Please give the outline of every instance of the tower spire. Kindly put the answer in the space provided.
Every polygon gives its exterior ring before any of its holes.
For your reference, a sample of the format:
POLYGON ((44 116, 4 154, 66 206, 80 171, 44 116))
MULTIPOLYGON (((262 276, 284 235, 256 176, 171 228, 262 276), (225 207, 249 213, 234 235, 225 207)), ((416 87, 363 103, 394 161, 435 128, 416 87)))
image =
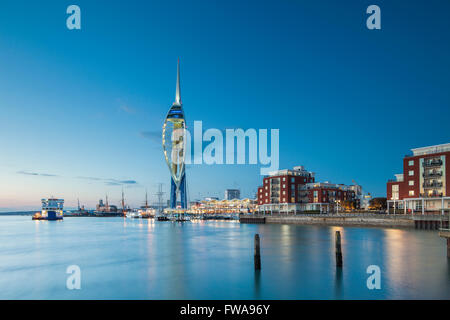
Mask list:
POLYGON ((178 57, 177 70, 177 77, 176 92, 176 96, 175 103, 179 105, 181 105, 181 100, 180 83, 180 60, 178 57))

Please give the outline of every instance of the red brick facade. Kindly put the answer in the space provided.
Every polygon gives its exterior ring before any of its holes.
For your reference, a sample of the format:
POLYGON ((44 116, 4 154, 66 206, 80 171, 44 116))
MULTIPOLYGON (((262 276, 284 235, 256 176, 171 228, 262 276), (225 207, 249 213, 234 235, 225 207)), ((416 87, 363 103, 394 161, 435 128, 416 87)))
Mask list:
POLYGON ((391 180, 387 182, 387 200, 399 200, 410 198, 431 197, 437 197, 448 196, 450 193, 450 170, 448 169, 450 156, 450 152, 436 152, 438 153, 421 154, 423 155, 406 156, 403 160, 403 181, 393 181, 391 180), (396 194, 394 199, 393 186, 398 186, 398 195, 396 194))
POLYGON ((279 199, 279 203, 298 203, 300 199, 299 192, 299 185, 304 185, 308 183, 314 182, 314 177, 310 176, 309 177, 289 175, 285 175, 281 176, 275 176, 265 177, 263 180, 263 186, 258 188, 258 205, 274 203, 271 201, 274 190, 271 188, 277 188, 278 182, 279 180, 279 199))
POLYGON ((326 183, 315 183, 314 174, 306 171, 298 171, 284 170, 285 174, 277 174, 263 178, 263 186, 258 188, 258 205, 275 204, 286 204, 293 203, 297 204, 308 203, 332 203, 335 201, 354 200, 356 196, 354 191, 343 185, 338 185, 326 183))

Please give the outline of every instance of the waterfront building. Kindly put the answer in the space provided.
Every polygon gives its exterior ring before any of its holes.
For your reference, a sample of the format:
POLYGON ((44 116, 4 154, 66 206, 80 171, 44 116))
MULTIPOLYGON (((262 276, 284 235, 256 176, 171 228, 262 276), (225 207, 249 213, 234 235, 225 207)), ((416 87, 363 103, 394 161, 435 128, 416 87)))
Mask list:
POLYGON ((353 186, 348 186, 341 184, 334 184, 327 182, 315 182, 315 173, 305 170, 303 166, 297 166, 292 170, 286 169, 273 172, 263 179, 263 185, 258 188, 258 213, 286 213, 293 214, 310 211, 325 213, 338 210, 344 201, 355 201, 357 197, 353 186))
POLYGON ((237 199, 229 200, 225 199, 223 200, 213 199, 209 198, 195 203, 192 203, 188 213, 196 215, 203 215, 214 214, 218 215, 223 214, 251 214, 256 210, 257 206, 257 201, 252 199, 237 199))
POLYGON ((240 199, 240 190, 238 189, 226 189, 225 191, 225 195, 224 199, 227 200, 240 199))
POLYGON ((184 113, 182 105, 180 87, 180 64, 178 59, 177 70, 176 94, 175 101, 170 108, 163 125, 162 136, 162 143, 165 160, 168 166, 171 176, 170 202, 168 206, 172 209, 179 207, 183 209, 187 208, 186 178, 185 173, 185 145, 186 141, 185 136, 186 127, 184 113), (177 206, 178 193, 180 197, 181 206, 177 206))
POLYGON ((395 174, 395 179, 387 181, 387 197, 388 213, 395 213, 414 214, 415 212, 423 214, 430 213, 443 213, 450 210, 450 185, 446 182, 450 182, 450 172, 447 162, 450 158, 450 143, 412 149, 412 154, 405 156, 403 160, 403 173, 395 174))

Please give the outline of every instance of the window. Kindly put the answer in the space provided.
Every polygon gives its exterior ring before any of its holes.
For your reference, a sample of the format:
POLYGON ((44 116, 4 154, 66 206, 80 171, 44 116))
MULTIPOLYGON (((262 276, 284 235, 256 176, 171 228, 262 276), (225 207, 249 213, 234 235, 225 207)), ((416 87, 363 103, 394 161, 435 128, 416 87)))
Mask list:
POLYGON ((414 196, 414 190, 410 190, 409 192, 409 196, 414 196))
POLYGON ((265 189, 268 190, 268 186, 265 186, 265 189))
POLYGON ((399 198, 399 185, 392 185, 392 195, 391 199, 394 200, 398 200, 399 198))
POLYGON ((262 198, 262 194, 260 194, 260 198, 262 198))
POLYGON ((414 164, 414 160, 409 160, 408 163, 409 166, 413 166, 414 164))
POLYGON ((414 170, 410 170, 409 172, 409 176, 413 176, 414 174, 414 170))
POLYGON ((286 179, 287 178, 283 177, 283 181, 286 181, 286 179))
POLYGON ((414 180, 409 180, 409 186, 414 186, 414 180))
POLYGON ((283 188, 286 188, 286 186, 287 185, 283 184, 283 188))
POLYGON ((283 195, 287 194, 285 193, 287 192, 283 191, 283 195))
POLYGON ((295 178, 291 178, 291 182, 294 183, 295 183, 295 178))
POLYGON ((266 198, 268 195, 268 193, 265 193, 266 198))

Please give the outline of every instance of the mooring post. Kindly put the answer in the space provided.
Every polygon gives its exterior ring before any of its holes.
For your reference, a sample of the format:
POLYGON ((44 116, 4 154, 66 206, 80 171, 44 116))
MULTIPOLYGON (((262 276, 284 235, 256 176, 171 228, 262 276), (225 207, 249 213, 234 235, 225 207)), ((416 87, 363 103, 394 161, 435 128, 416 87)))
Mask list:
POLYGON ((336 231, 335 239, 336 251, 336 267, 342 267, 343 263, 342 259, 341 242, 341 236, 340 231, 336 231))
POLYGON ((254 241, 254 266, 255 270, 261 270, 261 266, 260 249, 260 239, 259 234, 255 234, 254 241))
POLYGON ((447 238, 447 256, 450 260, 450 238, 447 238))

